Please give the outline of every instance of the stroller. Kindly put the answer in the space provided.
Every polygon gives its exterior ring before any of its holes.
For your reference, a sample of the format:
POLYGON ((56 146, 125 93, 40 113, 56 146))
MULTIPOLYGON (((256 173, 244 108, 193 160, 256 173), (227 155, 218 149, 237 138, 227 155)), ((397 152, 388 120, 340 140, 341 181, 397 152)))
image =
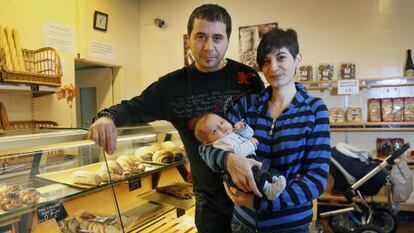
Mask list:
MULTIPOLYGON (((395 217, 391 213, 389 209, 375 203, 368 203, 363 196, 372 196, 377 194, 384 185, 391 187, 389 176, 389 172, 394 164, 394 161, 409 148, 409 143, 405 144, 382 161, 369 158, 368 153, 351 146, 340 142, 337 146, 332 148, 331 167, 330 173, 334 179, 333 192, 342 193, 351 206, 347 208, 320 213, 319 217, 330 217, 329 223, 332 229, 338 233, 347 233, 354 232, 359 233, 363 232, 378 233, 391 233, 397 231, 398 225, 395 217), (353 199, 356 194, 360 198, 357 202, 353 199)), ((391 207, 392 201, 390 195, 388 195, 387 202, 391 207)))

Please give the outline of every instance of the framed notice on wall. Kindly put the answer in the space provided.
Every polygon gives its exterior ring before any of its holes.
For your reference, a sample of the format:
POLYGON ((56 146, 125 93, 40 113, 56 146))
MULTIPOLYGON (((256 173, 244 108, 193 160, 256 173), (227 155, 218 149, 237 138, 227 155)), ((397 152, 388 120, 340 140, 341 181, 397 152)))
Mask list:
POLYGON ((277 27, 277 23, 267 23, 263 24, 239 27, 239 48, 240 58, 241 62, 254 68, 257 70, 259 70, 256 60, 257 48, 262 37, 272 28, 277 27))

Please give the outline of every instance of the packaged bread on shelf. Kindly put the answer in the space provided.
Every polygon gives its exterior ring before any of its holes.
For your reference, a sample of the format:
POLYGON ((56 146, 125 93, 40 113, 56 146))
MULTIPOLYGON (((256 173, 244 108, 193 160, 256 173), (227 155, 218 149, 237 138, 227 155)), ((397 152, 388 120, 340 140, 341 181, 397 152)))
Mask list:
POLYGON ((346 118, 347 122, 357 123, 362 121, 362 111, 360 107, 348 107, 346 111, 346 118))
POLYGON ((380 122, 381 120, 381 100, 379 99, 368 99, 368 121, 373 122, 380 122))
POLYGON ((387 122, 392 122, 393 120, 393 108, 392 99, 390 98, 385 98, 381 99, 381 109, 382 121, 387 122))
POLYGON ((414 97, 405 97, 404 100, 404 121, 408 121, 410 122, 414 121, 414 97))
POLYGON ((98 185, 102 182, 102 178, 95 172, 89 171, 79 170, 72 173, 73 181, 75 183, 79 184, 98 185))
POLYGON ((396 98, 392 98, 393 117, 393 121, 396 122, 400 122, 404 120, 403 112, 404 110, 404 98, 398 97, 396 98))
POLYGON ((336 107, 338 108, 331 108, 329 111, 329 115, 330 123, 334 124, 343 123, 345 118, 344 115, 344 109, 342 108, 336 107))

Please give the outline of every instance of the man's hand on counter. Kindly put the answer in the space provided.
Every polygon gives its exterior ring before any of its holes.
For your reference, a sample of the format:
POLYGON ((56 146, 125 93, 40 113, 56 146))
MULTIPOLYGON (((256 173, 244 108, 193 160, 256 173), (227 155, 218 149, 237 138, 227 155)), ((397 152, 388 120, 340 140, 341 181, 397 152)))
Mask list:
POLYGON ((117 131, 116 127, 112 119, 108 117, 101 117, 95 121, 90 127, 88 133, 88 139, 93 140, 96 144, 100 146, 109 154, 113 154, 114 152, 116 147, 117 131))

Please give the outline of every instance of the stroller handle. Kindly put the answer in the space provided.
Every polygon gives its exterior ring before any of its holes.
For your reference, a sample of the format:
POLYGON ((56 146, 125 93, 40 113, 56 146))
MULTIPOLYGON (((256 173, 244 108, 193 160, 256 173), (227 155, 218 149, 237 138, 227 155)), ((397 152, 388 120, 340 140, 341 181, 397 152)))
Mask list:
POLYGON ((352 199, 356 194, 356 190, 371 178, 381 171, 383 169, 390 165, 394 164, 394 160, 403 154, 410 147, 410 143, 406 143, 399 149, 395 151, 390 155, 381 163, 376 167, 360 179, 344 192, 344 195, 346 199, 351 203, 352 199))
POLYGON ((394 160, 396 159, 404 153, 410 146, 410 144, 409 143, 405 143, 401 148, 395 151, 386 159, 387 163, 391 165, 394 164, 394 160))

